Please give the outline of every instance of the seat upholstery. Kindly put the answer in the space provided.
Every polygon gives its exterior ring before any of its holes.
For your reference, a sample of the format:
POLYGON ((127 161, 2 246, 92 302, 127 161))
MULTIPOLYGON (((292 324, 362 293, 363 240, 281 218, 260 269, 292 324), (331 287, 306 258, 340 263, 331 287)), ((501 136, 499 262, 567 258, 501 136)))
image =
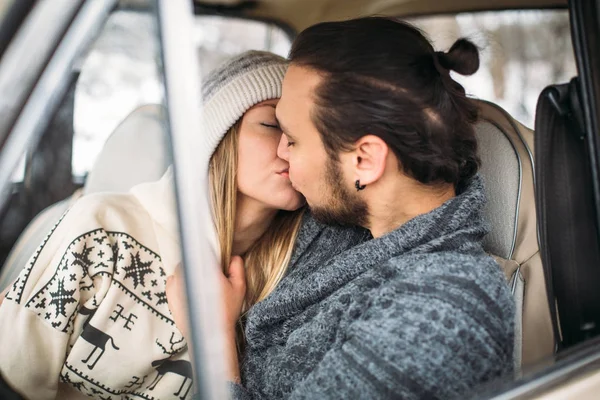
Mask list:
POLYGON ((160 179, 170 163, 167 143, 166 129, 164 124, 166 112, 161 105, 146 105, 136 109, 124 119, 111 135, 105 144, 88 175, 84 187, 84 194, 103 192, 126 192, 135 185, 160 179))
POLYGON ((553 353, 555 344, 547 299, 543 268, 538 243, 534 188, 534 176, 533 131, 520 124, 501 108, 493 104, 480 100, 476 101, 480 111, 480 119, 476 127, 480 155, 482 162, 481 173, 485 179, 487 199, 485 214, 491 225, 491 232, 484 240, 484 248, 495 257, 503 269, 511 287, 517 307, 515 353, 516 359, 523 365, 531 364, 553 353))
POLYGON ((0 273, 0 293, 13 282, 36 249, 67 209, 83 194, 103 192, 125 192, 138 183, 149 182, 160 179, 170 163, 167 148, 167 137, 164 122, 165 110, 160 105, 146 105, 136 109, 126 117, 109 137, 88 175, 83 189, 76 192, 69 198, 48 207, 39 213, 23 231, 9 255, 0 273))

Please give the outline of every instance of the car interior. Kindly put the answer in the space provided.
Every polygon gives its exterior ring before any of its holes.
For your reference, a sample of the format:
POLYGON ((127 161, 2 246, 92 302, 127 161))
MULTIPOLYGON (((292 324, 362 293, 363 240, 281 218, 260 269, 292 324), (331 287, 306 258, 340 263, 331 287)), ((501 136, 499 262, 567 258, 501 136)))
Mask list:
MULTIPOLYGON (((138 183, 158 180, 172 162, 169 147, 169 127, 164 104, 142 104, 133 109, 108 136, 91 167, 84 177, 74 179, 70 169, 73 149, 72 140, 74 133, 74 97, 81 66, 74 68, 69 92, 39 143, 28 154, 23 180, 14 183, 10 197, 0 211, 0 293, 8 288, 48 233, 68 208, 81 196, 101 192, 125 192, 138 183), (39 184, 53 174, 47 165, 62 165, 70 171, 62 182, 53 181, 52 188, 39 184), (46 168, 36 167, 33 158, 43 158, 46 168), (65 115, 70 123, 64 125, 65 115), (44 201, 29 200, 35 197, 44 201)), ((515 356, 516 378, 527 376, 527 369, 539 371, 539 366, 554 358, 561 341, 561 332, 555 317, 557 312, 548 291, 548 270, 543 264, 536 200, 536 133, 500 106, 484 98, 473 98, 481 113, 476 129, 482 163, 481 172, 486 183, 487 203, 485 211, 491 230, 484 243, 485 250, 496 259, 503 270, 517 306, 517 318, 515 322, 515 356)), ((550 9, 567 10, 567 0, 492 0, 485 2, 474 0, 445 1, 423 0, 383 0, 361 1, 329 0, 195 0, 193 4, 194 13, 199 17, 205 16, 256 21, 276 25, 291 39, 298 32, 314 23, 370 15, 383 15, 409 19, 427 16, 445 16, 468 12, 472 13, 493 11, 550 9)), ((118 11, 147 12, 147 0, 125 0, 119 2, 118 11)), ((549 85, 559 82, 545 82, 549 85)))

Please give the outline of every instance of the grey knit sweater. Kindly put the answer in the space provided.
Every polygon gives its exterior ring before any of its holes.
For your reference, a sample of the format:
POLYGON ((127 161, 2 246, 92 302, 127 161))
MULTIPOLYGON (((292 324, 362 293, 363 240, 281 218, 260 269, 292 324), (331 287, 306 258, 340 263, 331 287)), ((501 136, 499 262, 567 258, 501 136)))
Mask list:
POLYGON ((233 399, 395 398, 414 399, 447 399, 467 396, 478 385, 512 371, 514 304, 500 267, 482 250, 481 241, 487 230, 481 214, 485 199, 481 179, 477 177, 466 191, 428 214, 414 218, 396 230, 376 239, 369 239, 364 231, 321 226, 308 215, 303 223, 289 272, 272 294, 249 311, 246 322, 247 347, 241 366, 243 386, 230 384, 233 399))

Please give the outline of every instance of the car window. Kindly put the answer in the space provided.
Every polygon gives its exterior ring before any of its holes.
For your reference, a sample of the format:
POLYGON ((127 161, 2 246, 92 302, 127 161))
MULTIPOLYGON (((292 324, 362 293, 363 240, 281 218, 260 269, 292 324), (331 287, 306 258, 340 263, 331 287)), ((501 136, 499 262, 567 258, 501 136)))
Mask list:
MULTIPOLYGON (((83 177, 87 174, 101 152, 108 137, 122 120, 141 105, 156 104, 154 108, 145 110, 137 119, 137 125, 130 125, 129 133, 120 136, 105 154, 100 173, 96 174, 93 188, 85 187, 86 193, 105 191, 122 191, 136 183, 160 178, 165 170, 157 170, 171 161, 169 153, 160 113, 164 92, 156 14, 151 1, 139 3, 135 9, 117 9, 108 15, 101 13, 94 14, 95 23, 85 22, 94 27, 88 45, 77 52, 74 62, 69 62, 65 81, 69 82, 64 97, 60 100, 56 113, 48 116, 50 120, 36 144, 30 147, 12 177, 12 192, 0 214, 0 265, 3 271, 7 269, 9 253, 29 222, 45 210, 39 226, 26 232, 28 246, 39 244, 59 217, 82 193, 83 177)), ((26 256, 26 252, 16 252, 15 265, 22 265, 26 260, 19 259, 20 255, 26 256)), ((0 285, 10 280, 4 273, 0 278, 0 285)))
POLYGON ((198 53, 201 70, 204 75, 221 63, 225 59, 248 50, 263 50, 272 52, 286 57, 291 47, 291 38, 279 27, 273 24, 257 21, 216 16, 197 16, 195 27, 195 39, 198 46, 198 53))
POLYGON ((89 172, 108 137, 128 114, 141 105, 158 103, 162 102, 163 96, 162 82, 159 78, 158 53, 158 40, 148 40, 149 37, 157 37, 156 21, 151 14, 132 11, 117 11, 112 14, 81 66, 81 71, 75 93, 73 152, 72 166, 74 176, 83 177, 89 172))
MULTIPOLYGON (((83 177, 90 171, 105 141, 123 119, 134 109, 145 104, 161 102, 164 95, 157 65, 157 43, 146 38, 156 35, 154 22, 151 16, 132 11, 117 11, 111 16, 102 33, 83 63, 75 98, 73 157, 73 172, 75 176, 83 177)), ((250 49, 265 50, 286 56, 292 42, 282 29, 271 23, 214 16, 197 16, 195 23, 195 41, 198 46, 198 56, 203 74, 207 73, 228 57, 250 49)))
POLYGON ((570 36, 568 11, 564 10, 521 10, 517 11, 498 11, 412 18, 407 20, 425 31, 433 41, 436 49, 446 51, 458 37, 466 37, 472 40, 481 48, 481 66, 478 72, 470 77, 455 76, 470 95, 496 103, 506 109, 512 116, 529 127, 533 127, 537 100, 540 93, 547 85, 566 82, 576 75, 576 68, 570 36))
MULTIPOLYGON (((82 182, 94 163, 108 137, 125 117, 139 105, 162 102, 163 92, 158 70, 158 41, 147 39, 157 37, 156 22, 153 15, 147 12, 118 10, 111 14, 96 40, 75 68, 79 75, 76 83, 72 125, 74 129, 72 159, 72 172, 77 181, 82 182)), ((26 156, 23 156, 12 177, 13 182, 22 182, 25 176, 26 156)))

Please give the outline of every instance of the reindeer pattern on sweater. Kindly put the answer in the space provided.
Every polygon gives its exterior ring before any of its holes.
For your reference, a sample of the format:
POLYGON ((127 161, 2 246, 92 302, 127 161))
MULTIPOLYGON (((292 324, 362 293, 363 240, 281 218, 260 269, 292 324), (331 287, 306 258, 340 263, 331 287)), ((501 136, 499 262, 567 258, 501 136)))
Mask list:
POLYGON ((167 277, 176 261, 171 258, 166 265, 157 250, 169 247, 168 253, 174 254, 178 243, 164 231, 132 195, 108 195, 82 200, 58 222, 9 290, 0 309, 0 371, 10 383, 28 398, 79 398, 85 396, 101 399, 185 399, 191 395, 192 373, 185 339, 175 325, 168 307, 165 290, 167 277), (14 332, 2 321, 10 319, 17 320, 14 332), (45 360, 39 366, 32 363, 41 357, 45 360))

